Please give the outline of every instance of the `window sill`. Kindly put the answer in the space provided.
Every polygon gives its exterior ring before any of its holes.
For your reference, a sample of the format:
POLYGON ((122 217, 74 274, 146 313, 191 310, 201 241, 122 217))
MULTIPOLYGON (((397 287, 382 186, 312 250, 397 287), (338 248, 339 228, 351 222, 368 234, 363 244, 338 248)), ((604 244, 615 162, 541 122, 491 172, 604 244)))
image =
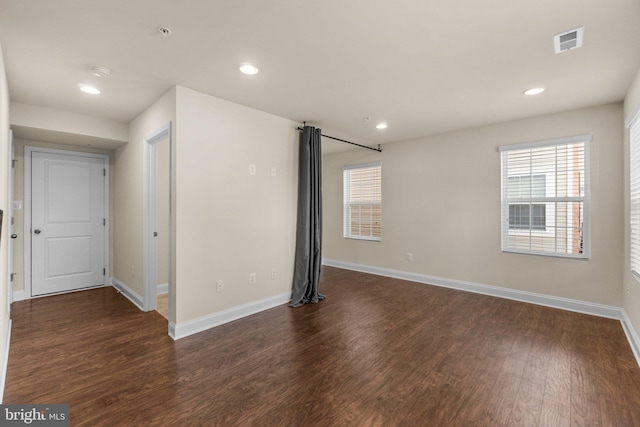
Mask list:
POLYGON ((567 259, 579 260, 584 261, 589 261, 591 257, 587 254, 566 254, 550 253, 530 251, 525 251, 507 250, 503 249, 501 253, 524 255, 528 255, 548 257, 554 258, 567 259))
POLYGON ((381 238, 372 238, 356 236, 343 236, 344 239, 353 240, 371 241, 374 242, 381 242, 381 238))

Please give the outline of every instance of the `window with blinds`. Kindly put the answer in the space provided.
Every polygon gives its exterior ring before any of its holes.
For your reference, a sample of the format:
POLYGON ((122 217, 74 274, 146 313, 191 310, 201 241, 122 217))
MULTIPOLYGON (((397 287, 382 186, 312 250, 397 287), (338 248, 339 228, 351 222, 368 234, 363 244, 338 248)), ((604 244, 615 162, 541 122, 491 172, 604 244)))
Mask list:
POLYGON ((630 257, 631 271, 640 279, 640 106, 639 104, 627 120, 625 124, 630 130, 630 257))
POLYGON ((344 237, 348 238, 381 241, 382 220, 381 187, 381 163, 362 165, 350 166, 343 168, 344 202, 344 218, 343 223, 344 237))
POLYGON ((591 134, 573 137, 498 147, 501 154, 502 184, 502 251, 510 252, 577 258, 589 258, 590 249, 589 222, 589 190, 588 151, 591 134))

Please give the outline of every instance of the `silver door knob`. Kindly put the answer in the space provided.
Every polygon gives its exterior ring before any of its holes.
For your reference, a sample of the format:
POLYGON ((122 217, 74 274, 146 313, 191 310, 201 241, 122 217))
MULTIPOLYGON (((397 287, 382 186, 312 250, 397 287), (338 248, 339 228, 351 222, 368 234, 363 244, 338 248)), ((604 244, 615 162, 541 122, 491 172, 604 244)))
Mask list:
POLYGON ((34 232, 36 234, 40 234, 41 232, 41 230, 39 229, 35 229, 34 232))

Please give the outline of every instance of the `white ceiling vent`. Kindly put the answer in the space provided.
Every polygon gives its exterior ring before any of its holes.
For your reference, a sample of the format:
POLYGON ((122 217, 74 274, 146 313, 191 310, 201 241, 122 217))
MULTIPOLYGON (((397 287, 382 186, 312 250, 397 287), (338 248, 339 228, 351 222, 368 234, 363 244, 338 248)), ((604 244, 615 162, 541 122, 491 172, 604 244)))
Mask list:
POLYGON ((584 27, 582 26, 577 28, 554 35, 554 50, 556 54, 576 48, 582 47, 583 43, 583 39, 584 27))

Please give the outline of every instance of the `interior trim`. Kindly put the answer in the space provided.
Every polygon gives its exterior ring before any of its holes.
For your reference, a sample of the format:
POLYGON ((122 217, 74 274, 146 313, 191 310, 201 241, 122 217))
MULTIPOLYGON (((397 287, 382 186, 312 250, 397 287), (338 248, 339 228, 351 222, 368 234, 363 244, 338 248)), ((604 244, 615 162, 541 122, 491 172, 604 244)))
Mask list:
POLYGON ((218 312, 201 317, 182 323, 170 324, 170 328, 173 328, 173 336, 170 332, 171 337, 176 340, 186 337, 229 322, 264 311, 289 302, 291 298, 291 290, 283 293, 218 312))
POLYGON ((622 308, 622 317, 621 322, 625 333, 629 342, 639 367, 640 367, 640 340, 637 333, 634 328, 633 325, 624 308, 622 308))
POLYGON ((138 294, 122 282, 115 278, 112 278, 112 286, 115 288, 134 304, 137 308, 143 311, 143 298, 138 294))

